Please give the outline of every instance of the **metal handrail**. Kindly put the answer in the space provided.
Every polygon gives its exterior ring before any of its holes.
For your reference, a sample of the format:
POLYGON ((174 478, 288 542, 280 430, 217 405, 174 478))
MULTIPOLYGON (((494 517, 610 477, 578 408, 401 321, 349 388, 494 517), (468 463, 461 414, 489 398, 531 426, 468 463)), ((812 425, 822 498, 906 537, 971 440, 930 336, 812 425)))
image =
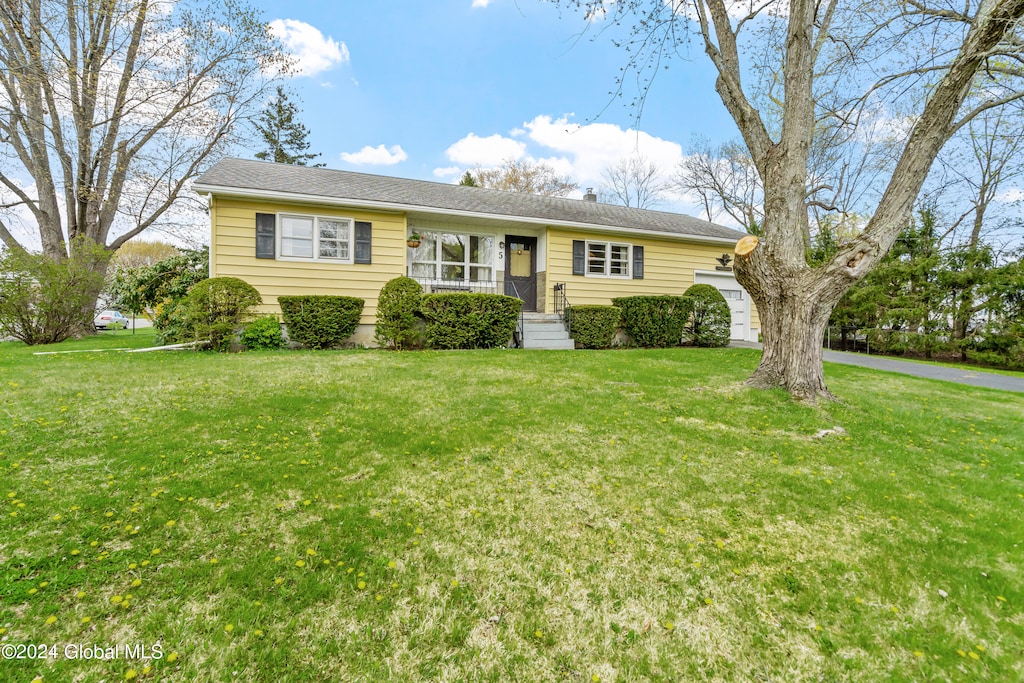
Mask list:
POLYGON ((566 330, 571 336, 571 324, 572 310, 567 298, 566 291, 566 283, 556 283, 554 286, 554 311, 561 319, 566 330))
MULTIPOLYGON (((524 348, 525 318, 523 307, 521 306, 516 330, 513 333, 513 346, 516 348, 524 348)), ((506 294, 508 293, 508 289, 510 286, 514 297, 520 299, 525 305, 525 301, 520 294, 515 282, 510 279, 505 280, 506 294)))

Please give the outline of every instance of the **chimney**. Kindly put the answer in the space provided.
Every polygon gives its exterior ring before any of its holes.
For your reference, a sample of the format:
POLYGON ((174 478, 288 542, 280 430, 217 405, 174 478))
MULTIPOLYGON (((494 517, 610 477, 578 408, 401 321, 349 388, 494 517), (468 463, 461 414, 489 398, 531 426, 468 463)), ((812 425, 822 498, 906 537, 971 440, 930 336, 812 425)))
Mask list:
POLYGON ((593 188, 587 188, 587 191, 583 198, 584 201, 593 202, 597 203, 597 195, 594 193, 593 188))

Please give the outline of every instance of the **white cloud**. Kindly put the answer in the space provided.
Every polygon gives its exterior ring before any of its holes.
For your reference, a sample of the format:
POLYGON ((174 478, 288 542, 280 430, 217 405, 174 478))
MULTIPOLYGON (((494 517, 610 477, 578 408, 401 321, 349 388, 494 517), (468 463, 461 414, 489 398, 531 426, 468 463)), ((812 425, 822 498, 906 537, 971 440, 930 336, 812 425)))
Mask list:
POLYGON ((488 7, 493 0, 473 0, 472 5, 473 8, 484 8, 488 7))
POLYGON ((1024 188, 1008 188, 997 193, 994 198, 996 202, 1011 203, 1024 201, 1024 188))
MULTIPOLYGON (((582 196, 582 190, 589 187, 598 189, 605 185, 604 171, 622 160, 638 154, 657 165, 664 179, 671 179, 684 156, 682 146, 678 143, 654 136, 648 133, 605 123, 578 124, 571 121, 571 114, 556 118, 542 114, 508 133, 519 140, 497 134, 485 137, 470 134, 450 146, 446 153, 448 160, 456 165, 434 169, 434 177, 453 179, 462 173, 465 168, 494 168, 509 158, 550 165, 558 174, 567 176, 577 183, 581 190, 573 196, 582 196)), ((669 191, 663 209, 699 214, 692 198, 669 191)))
POLYGON ((382 143, 376 147, 366 146, 356 153, 341 153, 342 160, 351 164, 360 165, 394 165, 407 160, 408 155, 398 144, 386 149, 382 143))
POLYGON ((521 159, 526 153, 526 144, 497 134, 486 137, 479 137, 472 132, 452 145, 445 151, 449 160, 458 164, 472 166, 493 167, 508 159, 521 159))
MULTIPOLYGON (((531 141, 548 150, 553 150, 570 163, 570 170, 564 171, 583 186, 602 185, 604 170, 623 159, 639 154, 659 167, 666 176, 671 175, 683 157, 682 145, 656 137, 644 132, 622 128, 615 124, 595 123, 584 125, 569 122, 568 117, 554 118, 543 115, 523 124, 531 141)), ((564 167, 554 159, 543 159, 561 172, 564 167)))
POLYGON ((336 41, 330 37, 325 37, 319 29, 302 21, 290 19, 277 19, 270 22, 271 31, 293 55, 295 59, 294 66, 298 76, 312 76, 349 61, 350 57, 347 46, 342 42, 336 41))

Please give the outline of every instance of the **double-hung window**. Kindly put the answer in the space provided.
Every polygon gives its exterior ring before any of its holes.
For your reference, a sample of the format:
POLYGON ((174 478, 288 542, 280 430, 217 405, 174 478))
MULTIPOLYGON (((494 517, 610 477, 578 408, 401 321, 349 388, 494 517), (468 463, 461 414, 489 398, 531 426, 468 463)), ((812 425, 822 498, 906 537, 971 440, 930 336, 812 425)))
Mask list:
POLYGON ((630 277, 630 244, 587 241, 586 246, 587 252, 586 275, 616 277, 626 278, 630 277))
POLYGON ((353 221, 347 218, 327 217, 281 214, 280 219, 280 257, 285 258, 320 260, 345 263, 352 263, 353 221))

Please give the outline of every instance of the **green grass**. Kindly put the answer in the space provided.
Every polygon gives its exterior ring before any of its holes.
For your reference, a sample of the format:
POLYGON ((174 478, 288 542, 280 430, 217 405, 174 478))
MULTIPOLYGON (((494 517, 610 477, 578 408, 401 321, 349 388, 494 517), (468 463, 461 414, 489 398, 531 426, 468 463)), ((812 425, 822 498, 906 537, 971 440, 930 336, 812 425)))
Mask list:
MULTIPOLYGON (((757 351, 741 349, 584 352, 453 352, 83 353, 43 356, 10 342, 0 345, 0 635, 4 643, 162 645, 161 659, 0 661, 0 680, 91 680, 232 681, 1007 681, 1024 679, 1024 534, 1024 396, 828 365, 829 386, 841 400, 814 408, 795 403, 781 392, 750 391, 740 384, 757 363, 757 351), (812 438, 837 424, 848 435, 812 438)), ((63 344, 61 350, 148 345, 153 336, 140 330, 63 344)))

